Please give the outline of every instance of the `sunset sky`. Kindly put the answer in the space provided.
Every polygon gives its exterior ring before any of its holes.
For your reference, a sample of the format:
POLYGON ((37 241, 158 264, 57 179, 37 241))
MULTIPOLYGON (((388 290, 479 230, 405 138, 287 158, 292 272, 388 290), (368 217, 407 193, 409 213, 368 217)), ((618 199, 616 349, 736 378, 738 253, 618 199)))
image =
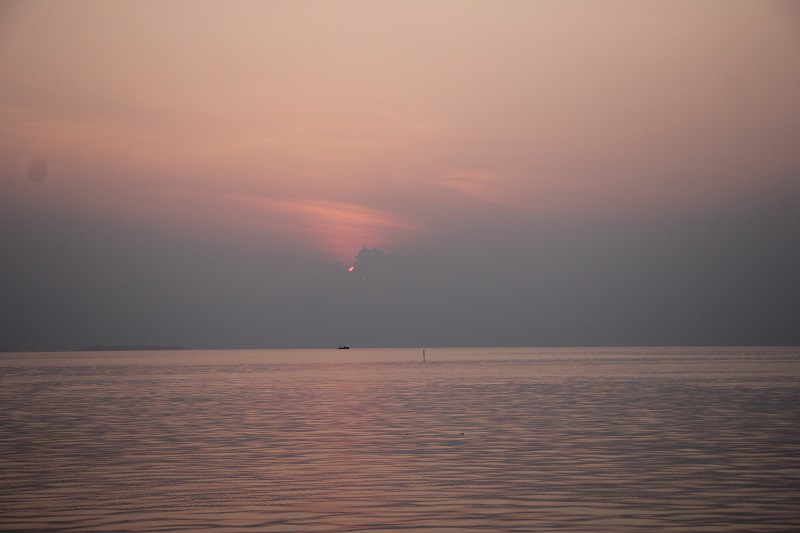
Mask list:
POLYGON ((0 350, 68 349, 88 344, 181 344, 190 347, 311 347, 348 343, 374 346, 594 344, 800 344, 800 7, 794 1, 537 2, 519 1, 164 1, 0 2, 0 284, 0 350))

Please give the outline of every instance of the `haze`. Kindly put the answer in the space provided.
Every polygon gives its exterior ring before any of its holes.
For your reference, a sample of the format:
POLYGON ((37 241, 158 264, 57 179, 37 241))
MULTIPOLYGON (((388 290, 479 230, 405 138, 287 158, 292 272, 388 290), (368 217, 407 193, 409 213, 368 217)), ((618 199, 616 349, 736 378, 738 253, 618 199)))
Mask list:
POLYGON ((60 350, 93 344, 175 344, 195 348, 253 348, 354 346, 800 344, 800 10, 794 2, 682 1, 673 2, 357 1, 323 2, 69 2, 5 1, 0 10, 0 351, 60 350))

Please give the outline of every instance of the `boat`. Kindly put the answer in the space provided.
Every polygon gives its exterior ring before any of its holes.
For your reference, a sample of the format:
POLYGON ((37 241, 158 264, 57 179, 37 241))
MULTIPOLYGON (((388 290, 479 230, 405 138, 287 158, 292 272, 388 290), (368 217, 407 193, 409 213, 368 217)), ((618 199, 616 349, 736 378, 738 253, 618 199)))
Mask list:
POLYGON ((340 345, 338 348, 338 349, 343 350, 350 349, 350 347, 345 345, 340 345))

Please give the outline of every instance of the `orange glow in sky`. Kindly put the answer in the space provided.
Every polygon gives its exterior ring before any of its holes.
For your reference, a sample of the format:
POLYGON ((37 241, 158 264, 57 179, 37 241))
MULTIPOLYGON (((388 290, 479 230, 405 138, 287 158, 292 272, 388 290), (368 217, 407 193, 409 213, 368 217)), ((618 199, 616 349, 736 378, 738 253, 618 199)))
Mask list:
POLYGON ((503 216, 575 218, 693 211, 742 198, 773 185, 765 176, 785 175, 798 165, 797 141, 800 37, 796 5, 778 2, 507 2, 188 2, 178 0, 161 2, 5 2, 0 8, 0 158, 3 162, 2 193, 28 205, 121 218, 173 231, 241 238, 257 245, 285 244, 343 260, 365 245, 394 249, 425 242, 434 236, 488 225, 503 216), (26 170, 37 160, 46 162, 47 178, 27 179, 26 170))

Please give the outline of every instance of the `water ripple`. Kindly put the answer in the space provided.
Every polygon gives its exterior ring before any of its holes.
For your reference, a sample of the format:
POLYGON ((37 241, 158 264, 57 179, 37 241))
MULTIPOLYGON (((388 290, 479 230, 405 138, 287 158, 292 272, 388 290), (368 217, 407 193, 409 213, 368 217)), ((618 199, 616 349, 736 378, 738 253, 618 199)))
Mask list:
POLYGON ((11 531, 369 531, 641 531, 653 529, 680 531, 794 531, 800 527, 800 355, 792 349, 715 349, 429 350, 428 363, 422 364, 411 351, 377 350, 339 354, 317 351, 270 351, 103 354, 0 354, 0 530, 11 531))

